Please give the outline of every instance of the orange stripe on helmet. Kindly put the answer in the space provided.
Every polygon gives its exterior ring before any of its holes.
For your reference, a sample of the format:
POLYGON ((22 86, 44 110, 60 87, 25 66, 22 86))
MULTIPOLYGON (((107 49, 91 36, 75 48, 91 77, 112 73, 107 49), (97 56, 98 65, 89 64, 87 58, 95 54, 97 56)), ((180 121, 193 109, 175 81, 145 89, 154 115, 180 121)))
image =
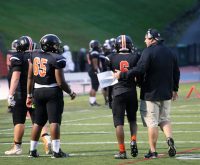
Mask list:
POLYGON ((122 35, 122 49, 126 49, 126 39, 125 35, 122 35))

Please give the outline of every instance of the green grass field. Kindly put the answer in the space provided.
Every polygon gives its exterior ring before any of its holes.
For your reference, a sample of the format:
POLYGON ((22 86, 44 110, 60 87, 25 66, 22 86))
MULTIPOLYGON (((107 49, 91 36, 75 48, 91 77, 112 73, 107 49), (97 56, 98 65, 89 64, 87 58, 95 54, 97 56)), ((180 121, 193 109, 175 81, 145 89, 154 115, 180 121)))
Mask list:
POLYGON ((143 48, 144 46, 144 35, 147 29, 152 27, 157 28, 162 31, 166 26, 189 9, 196 4, 197 0, 169 0, 165 1, 157 0, 152 1, 146 0, 100 0, 96 1, 90 0, 38 0, 21 0, 19 1, 13 0, 1 1, 0 20, 1 24, 0 29, 0 36, 8 49, 10 49, 10 45, 13 40, 23 35, 28 35, 32 37, 35 42, 39 42, 39 40, 44 34, 51 33, 57 34, 63 42, 64 44, 68 44, 73 50, 78 50, 82 47, 88 48, 89 41, 93 39, 97 39, 103 42, 107 39, 118 36, 122 34, 126 34, 131 36, 136 46, 143 48))
POLYGON ((132 158, 130 155, 129 143, 130 137, 127 120, 125 126, 126 146, 129 159, 125 160, 114 160, 113 155, 118 152, 118 148, 115 135, 115 130, 113 126, 111 110, 110 110, 105 106, 103 106, 103 97, 99 93, 97 98, 102 105, 101 107, 93 108, 88 105, 88 96, 86 95, 78 96, 76 100, 72 101, 67 96, 65 99, 65 107, 63 115, 63 119, 61 129, 61 145, 63 150, 70 153, 71 157, 64 159, 52 159, 48 156, 44 155, 43 147, 40 143, 38 150, 41 156, 36 159, 32 159, 28 158, 28 155, 31 126, 30 120, 27 120, 26 125, 27 126, 23 140, 23 155, 19 156, 5 156, 4 152, 11 147, 13 140, 13 128, 11 114, 7 114, 6 101, 0 101, 0 164, 5 165, 9 164, 16 165, 20 164, 21 165, 45 164, 52 165, 58 164, 83 165, 122 165, 132 164, 145 165, 143 164, 167 165, 171 164, 174 165, 199 164, 199 160, 184 160, 176 159, 182 156, 187 158, 186 155, 191 156, 195 154, 200 158, 200 132, 199 128, 200 122, 200 102, 193 92, 189 99, 185 99, 186 96, 191 86, 195 85, 200 92, 200 86, 199 82, 194 84, 180 84, 179 99, 175 102, 173 102, 171 115, 173 124, 174 137, 176 142, 178 155, 174 158, 169 158, 167 155, 167 147, 164 135, 160 132, 157 148, 158 153, 160 154, 160 158, 152 160, 144 160, 143 157, 148 150, 148 145, 147 130, 142 126, 139 111, 138 114, 138 142, 139 154, 137 158, 132 158))

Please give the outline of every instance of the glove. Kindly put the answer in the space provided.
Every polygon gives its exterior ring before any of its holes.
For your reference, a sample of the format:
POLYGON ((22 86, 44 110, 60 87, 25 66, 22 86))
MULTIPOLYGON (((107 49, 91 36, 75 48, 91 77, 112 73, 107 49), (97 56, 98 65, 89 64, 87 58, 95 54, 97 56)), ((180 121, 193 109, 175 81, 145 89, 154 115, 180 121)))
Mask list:
POLYGON ((71 94, 69 94, 71 98, 71 100, 74 100, 76 97, 76 93, 75 92, 71 92, 71 94))
POLYGON ((33 102, 31 97, 27 97, 26 101, 26 105, 28 108, 32 108, 33 102))
POLYGON ((9 95, 8 98, 7 102, 8 100, 8 106, 13 107, 15 106, 16 102, 14 99, 14 96, 9 95))

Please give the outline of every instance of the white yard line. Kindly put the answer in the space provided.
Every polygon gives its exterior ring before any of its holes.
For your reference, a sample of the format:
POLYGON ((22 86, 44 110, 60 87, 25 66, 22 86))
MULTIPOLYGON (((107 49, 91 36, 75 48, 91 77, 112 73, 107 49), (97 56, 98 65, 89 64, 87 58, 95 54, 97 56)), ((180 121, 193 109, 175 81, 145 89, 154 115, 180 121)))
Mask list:
MULTIPOLYGON (((78 132, 78 131, 76 132, 61 132, 62 135, 74 135, 89 134, 113 134, 116 132, 114 131, 95 131, 91 132, 87 131, 82 131, 78 132)), ((174 134, 189 133, 200 133, 200 131, 173 131, 174 134)), ((6 135, 13 135, 13 133, 9 133, 3 132, 5 133, 0 133, 1 136, 1 134, 6 135)), ((147 133, 147 131, 139 131, 136 133, 140 134, 147 133)), ((130 134, 130 133, 129 131, 125 131, 125 134, 130 134)), ((23 135, 30 135, 30 133, 26 133, 23 135)))
POLYGON ((102 118, 108 118, 109 116, 109 118, 113 116, 111 115, 102 115, 104 116, 99 116, 84 118, 72 120, 62 121, 62 123, 76 122, 79 121, 90 120, 102 118))
MULTIPOLYGON (((61 142, 61 145, 96 145, 103 144, 101 145, 108 144, 117 144, 117 141, 106 141, 108 142, 102 141, 104 142, 61 142)), ((183 144, 187 143, 188 145, 188 143, 193 144, 200 144, 200 141, 176 141, 176 144, 183 144)), ((8 142, 4 143, 0 143, 0 145, 11 145, 14 143, 12 142, 8 142)), ((136 143, 141 144, 148 144, 148 141, 139 141, 136 143)), ((165 144, 167 142, 165 141, 158 141, 157 143, 161 144, 165 144)), ((23 145, 30 145, 30 143, 28 142, 24 142, 23 145)), ((131 142, 129 141, 124 142, 127 144, 128 144, 131 142)), ((40 142, 39 142, 39 144, 44 144, 40 142)))
MULTIPOLYGON (((104 126, 113 125, 113 123, 66 123, 61 125, 70 126, 104 126)), ((200 124, 200 122, 172 122, 173 125, 185 125, 183 124, 189 125, 193 125, 200 124)), ((144 125, 140 122, 136 123, 139 125, 144 125)), ((128 123, 125 123, 125 125, 128 125, 128 123)))
MULTIPOLYGON (((63 126, 113 126, 113 123, 67 123, 70 122, 74 122, 74 120, 69 120, 71 121, 65 121, 64 124, 60 125, 63 126)), ((196 125, 200 124, 200 122, 172 122, 172 125, 196 125)), ((0 135, 2 132, 13 131, 13 128, 7 128, 9 129, 4 129, 0 130, 0 135)), ((77 119, 76 121, 87 120, 85 119, 77 119)), ((140 122, 136 123, 139 125, 144 125, 140 122)), ((26 128, 30 128, 33 126, 26 126, 26 128)), ((125 123, 125 125, 128 125, 128 123, 125 123)))

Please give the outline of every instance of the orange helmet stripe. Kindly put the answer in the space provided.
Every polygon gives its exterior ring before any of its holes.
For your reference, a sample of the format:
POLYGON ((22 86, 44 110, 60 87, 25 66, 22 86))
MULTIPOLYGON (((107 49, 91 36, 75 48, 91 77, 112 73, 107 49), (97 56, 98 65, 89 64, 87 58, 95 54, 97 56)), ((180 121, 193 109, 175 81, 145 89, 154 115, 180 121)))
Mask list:
POLYGON ((122 35, 122 49, 126 49, 126 39, 125 35, 122 35))

